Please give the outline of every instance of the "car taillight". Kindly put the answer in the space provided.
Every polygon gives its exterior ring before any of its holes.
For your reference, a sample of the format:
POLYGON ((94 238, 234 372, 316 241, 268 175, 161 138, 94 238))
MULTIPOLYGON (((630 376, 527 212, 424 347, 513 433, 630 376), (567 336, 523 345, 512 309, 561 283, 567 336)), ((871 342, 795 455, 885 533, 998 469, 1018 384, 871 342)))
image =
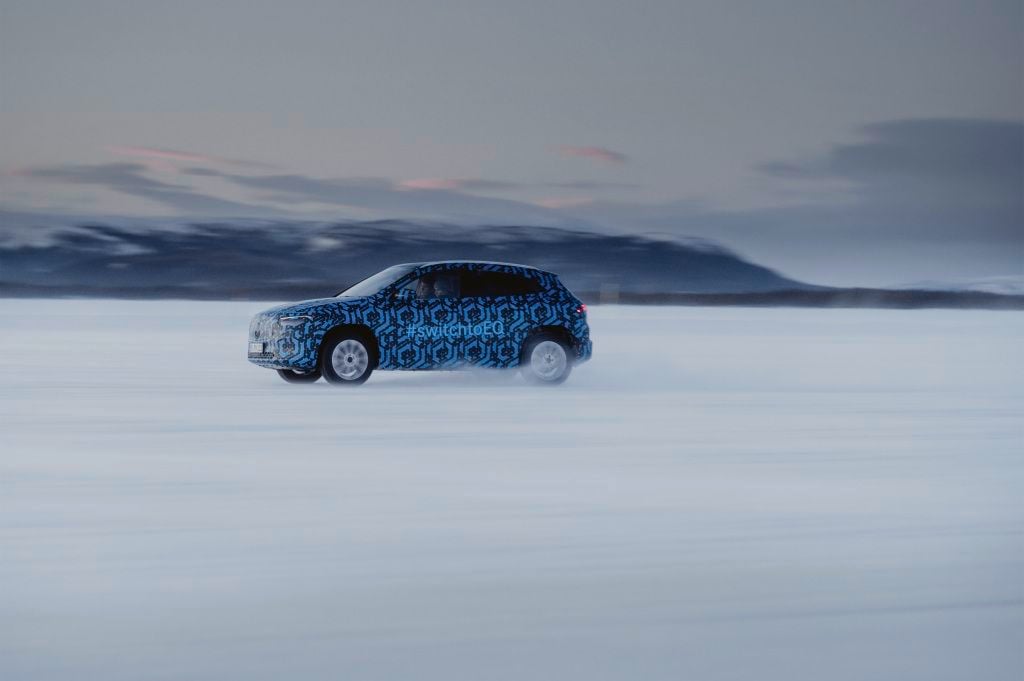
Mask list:
POLYGON ((586 305, 581 303, 575 310, 578 315, 585 316, 586 314, 587 309, 586 305))

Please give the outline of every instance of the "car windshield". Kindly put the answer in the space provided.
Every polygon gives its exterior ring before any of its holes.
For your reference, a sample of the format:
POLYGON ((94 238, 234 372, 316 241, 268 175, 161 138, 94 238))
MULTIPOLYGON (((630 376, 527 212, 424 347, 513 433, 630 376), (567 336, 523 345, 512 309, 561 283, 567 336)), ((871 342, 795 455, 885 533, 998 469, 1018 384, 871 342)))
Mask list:
POLYGON ((412 264, 404 264, 390 267, 363 280, 338 294, 336 297, 362 297, 375 294, 415 269, 416 265, 412 264))

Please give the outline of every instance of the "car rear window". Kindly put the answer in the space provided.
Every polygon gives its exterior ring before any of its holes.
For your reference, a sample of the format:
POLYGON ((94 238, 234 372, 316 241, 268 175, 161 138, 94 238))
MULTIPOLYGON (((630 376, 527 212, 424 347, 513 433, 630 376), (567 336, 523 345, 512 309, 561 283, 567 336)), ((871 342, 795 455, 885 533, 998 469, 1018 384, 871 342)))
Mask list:
POLYGON ((506 296, 521 296, 538 293, 542 290, 538 281, 519 274, 504 272, 497 272, 469 270, 463 272, 461 289, 463 298, 470 297, 477 297, 488 298, 506 296))

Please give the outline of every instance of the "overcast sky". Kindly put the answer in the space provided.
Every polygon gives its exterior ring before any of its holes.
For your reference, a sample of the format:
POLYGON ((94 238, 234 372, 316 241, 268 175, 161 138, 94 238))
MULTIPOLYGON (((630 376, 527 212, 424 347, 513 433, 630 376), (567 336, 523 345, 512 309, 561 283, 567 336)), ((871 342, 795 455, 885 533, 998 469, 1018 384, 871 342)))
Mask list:
POLYGON ((390 217, 492 223, 568 224, 591 229, 679 233, 714 238, 763 264, 818 283, 880 285, 919 280, 1024 274, 1024 2, 1009 1, 802 1, 501 2, 437 0, 430 2, 184 2, 64 2, 0 0, 0 212, 137 216, 287 216, 329 218, 390 217))

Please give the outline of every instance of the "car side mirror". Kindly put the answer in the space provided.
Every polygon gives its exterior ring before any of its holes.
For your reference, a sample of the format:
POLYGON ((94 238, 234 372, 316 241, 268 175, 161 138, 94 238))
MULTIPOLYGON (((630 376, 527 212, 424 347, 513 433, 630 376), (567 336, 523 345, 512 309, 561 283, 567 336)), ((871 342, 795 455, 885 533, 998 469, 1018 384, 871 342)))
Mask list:
POLYGON ((402 288, 396 290, 393 296, 394 301, 407 303, 415 300, 415 292, 409 289, 402 288))

